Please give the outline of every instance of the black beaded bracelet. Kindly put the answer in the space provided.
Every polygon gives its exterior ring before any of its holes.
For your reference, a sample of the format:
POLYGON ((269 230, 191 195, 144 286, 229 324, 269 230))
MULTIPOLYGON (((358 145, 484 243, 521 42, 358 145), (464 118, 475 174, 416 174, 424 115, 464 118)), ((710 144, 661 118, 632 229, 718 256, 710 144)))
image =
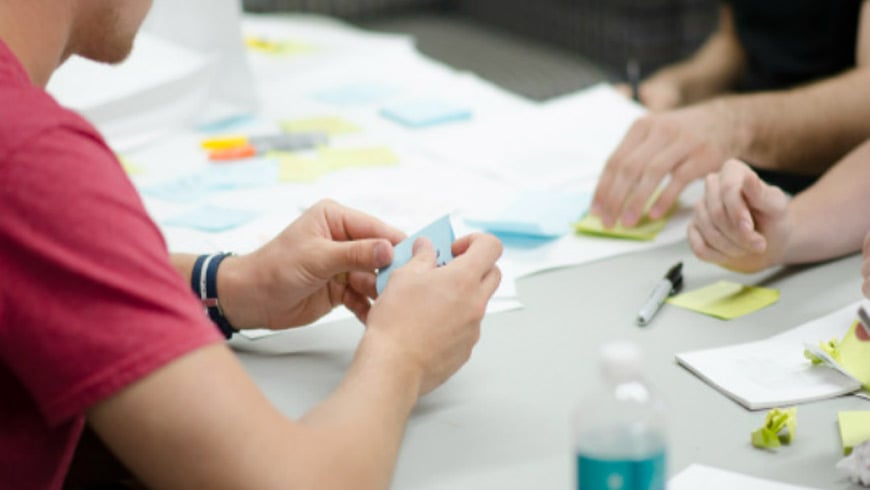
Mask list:
POLYGON ((226 258, 234 254, 231 253, 219 253, 211 255, 202 255, 196 259, 191 276, 191 286, 193 290, 200 299, 209 317, 217 326, 223 335, 228 339, 237 331, 226 318, 222 310, 218 299, 217 282, 217 273, 220 263, 226 258))

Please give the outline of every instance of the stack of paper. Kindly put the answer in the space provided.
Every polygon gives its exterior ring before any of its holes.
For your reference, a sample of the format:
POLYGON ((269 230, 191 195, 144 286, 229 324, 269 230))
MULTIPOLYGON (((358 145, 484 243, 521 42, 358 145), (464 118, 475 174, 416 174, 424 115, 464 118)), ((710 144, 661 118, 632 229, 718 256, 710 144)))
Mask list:
POLYGON ((853 393, 861 389, 861 383, 836 370, 824 365, 814 366, 804 355, 805 345, 842 337, 854 320, 857 308, 857 302, 828 315, 766 340, 724 347, 677 354, 676 358, 679 363, 716 388, 742 405, 752 410, 803 403, 853 393))

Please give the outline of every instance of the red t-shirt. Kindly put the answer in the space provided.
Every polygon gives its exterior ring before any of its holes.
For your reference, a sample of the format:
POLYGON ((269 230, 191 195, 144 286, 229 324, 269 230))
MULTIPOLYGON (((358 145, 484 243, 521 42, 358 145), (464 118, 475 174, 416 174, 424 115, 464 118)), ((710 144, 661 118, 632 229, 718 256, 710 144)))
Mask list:
POLYGON ((188 285, 173 269, 163 237, 147 215, 138 196, 116 158, 92 126, 77 115, 60 107, 44 90, 33 85, 13 53, 0 40, 0 487, 14 489, 56 489, 62 484, 90 407, 184 354, 221 339, 215 327, 208 321, 188 285))

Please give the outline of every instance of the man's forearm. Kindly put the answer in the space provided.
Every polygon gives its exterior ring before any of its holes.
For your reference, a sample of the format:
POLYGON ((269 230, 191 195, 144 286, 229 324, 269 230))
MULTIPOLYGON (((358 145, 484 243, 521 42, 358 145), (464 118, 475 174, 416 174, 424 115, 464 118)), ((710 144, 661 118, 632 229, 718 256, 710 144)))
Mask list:
POLYGON ((711 109, 715 103, 728 112, 728 117, 735 123, 735 132, 746 136, 743 141, 735 143, 735 156, 761 168, 814 175, 822 173, 845 154, 870 136, 870 93, 866 88, 870 83, 870 68, 864 67, 811 85, 786 91, 729 97, 711 102, 711 109))
POLYGON ((811 188, 795 197, 789 206, 795 227, 784 258, 786 263, 804 263, 830 259, 859 251, 866 233, 870 228, 870 192, 866 191, 870 179, 870 141, 852 152, 827 173, 811 188))

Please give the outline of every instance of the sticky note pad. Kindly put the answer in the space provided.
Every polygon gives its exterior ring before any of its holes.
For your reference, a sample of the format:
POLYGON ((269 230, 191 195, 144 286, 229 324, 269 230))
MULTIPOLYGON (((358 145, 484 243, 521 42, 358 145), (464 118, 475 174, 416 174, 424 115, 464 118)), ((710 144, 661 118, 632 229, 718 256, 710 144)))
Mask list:
POLYGON ((394 249, 394 255, 392 264, 378 272, 376 285, 378 293, 382 293, 392 272, 406 264, 413 257, 413 245, 417 238, 424 237, 428 238, 432 243, 436 253, 436 262, 439 267, 453 261, 452 246, 455 239, 449 216, 444 216, 400 243, 394 249))
POLYGON ((329 116, 282 121, 280 125, 285 132, 296 133, 325 133, 332 136, 360 132, 361 128, 353 123, 342 118, 329 116))
POLYGON ((843 451, 845 455, 849 455, 854 447, 870 439, 870 411, 844 411, 838 413, 838 422, 843 451))
POLYGON ((470 216, 465 219, 468 224, 495 234, 516 235, 543 238, 553 238, 567 234, 571 231, 571 225, 586 212, 591 198, 588 193, 551 191, 527 191, 519 195, 504 208, 494 212, 490 215, 470 216))
POLYGON ((197 208, 174 217, 164 222, 165 225, 182 227, 195 229, 208 232, 220 232, 239 227, 251 221, 257 217, 257 213, 246 210, 230 209, 207 205, 197 208))
POLYGON ((761 309, 775 303, 779 298, 779 291, 767 288, 747 286, 727 281, 720 281, 708 286, 681 294, 668 299, 668 303, 691 310, 725 320, 734 319, 761 309))
POLYGON ((300 157, 293 155, 282 155, 277 157, 279 162, 279 180, 283 182, 312 182, 329 173, 334 170, 319 159, 315 158, 300 157))
POLYGON ((575 231, 584 234, 596 236, 644 241, 653 241, 664 228, 667 223, 668 215, 664 217, 654 220, 645 215, 638 223, 635 227, 627 228, 618 223, 613 228, 606 228, 600 218, 591 214, 587 214, 580 222, 575 223, 575 231))
POLYGON ((383 108, 380 113, 383 117, 411 128, 421 128, 470 119, 472 115, 471 110, 460 105, 436 99, 420 99, 391 105, 383 108))

